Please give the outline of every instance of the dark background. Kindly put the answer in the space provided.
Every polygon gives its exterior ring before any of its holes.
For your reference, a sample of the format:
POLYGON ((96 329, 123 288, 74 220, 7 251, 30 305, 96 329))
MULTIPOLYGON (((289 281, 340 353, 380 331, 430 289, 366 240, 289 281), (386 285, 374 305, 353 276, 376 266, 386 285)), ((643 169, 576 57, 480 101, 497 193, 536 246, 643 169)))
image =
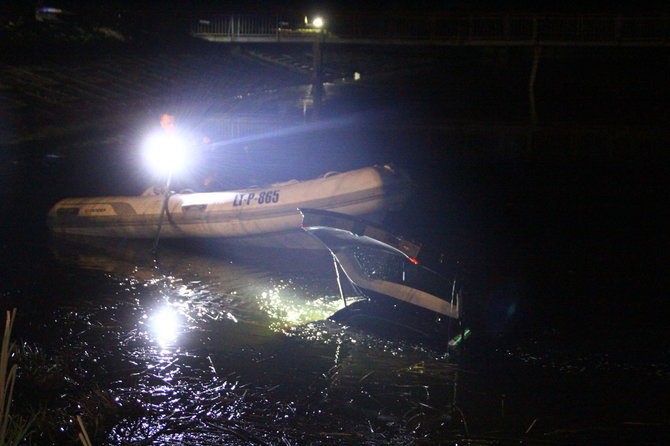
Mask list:
MULTIPOLYGON (((339 124, 320 130, 234 145, 201 164, 222 166, 236 185, 259 176, 269 181, 309 177, 325 172, 390 161, 407 170, 415 183, 415 193, 404 211, 388 219, 393 229, 445 249, 454 263, 459 262, 469 286, 469 312, 479 338, 472 349, 487 360, 492 351, 549 367, 593 367, 593 357, 646 377, 637 383, 640 401, 667 387, 668 356, 667 319, 667 225, 668 131, 670 88, 667 79, 669 48, 544 48, 535 85, 539 122, 530 122, 527 91, 532 49, 326 47, 325 63, 331 79, 360 70, 366 83, 329 87, 319 122, 339 124), (485 129, 477 132, 447 130, 453 127, 485 129), (500 127, 511 129, 502 139, 500 127)), ((132 37, 127 42, 99 39, 70 40, 71 25, 45 26, 33 22, 33 6, 22 2, 3 3, 3 43, 3 98, 11 99, 2 111, 2 247, 3 297, 19 306, 27 294, 47 302, 52 288, 70 290, 79 277, 65 276, 50 261, 45 215, 54 202, 65 197, 140 193, 149 181, 137 161, 137 145, 166 109, 204 133, 217 132, 204 121, 208 114, 237 113, 266 118, 269 114, 292 123, 300 114, 295 91, 309 84, 309 77, 239 57, 250 49, 309 63, 310 47, 227 47, 196 42, 185 36, 191 13, 219 9, 220 3, 138 2, 62 3, 73 11, 72 26, 84 30, 104 24, 132 37), (277 98, 270 93, 277 90, 293 92, 277 98), (70 103, 59 99, 64 92, 74 97, 70 103), (98 92, 105 90, 124 91, 118 96, 98 92), (86 80, 96 85, 89 97, 86 80)), ((529 2, 495 3, 379 2, 362 7, 368 12, 399 13, 430 10, 469 12, 598 12, 649 15, 667 12, 667 5, 596 2, 548 7, 529 2)), ((312 9, 312 5, 293 3, 243 2, 244 11, 255 12, 275 8, 312 9)), ((587 394, 597 380, 584 374, 583 390, 587 394)), ((39 306, 22 310, 39 318, 39 306)), ((329 2, 322 9, 335 9, 340 3, 329 2)), ((235 3, 226 3, 223 12, 237 8, 235 3)), ((620 374, 601 383, 619 382, 620 374)), ((527 372, 541 382, 543 375, 527 372)))

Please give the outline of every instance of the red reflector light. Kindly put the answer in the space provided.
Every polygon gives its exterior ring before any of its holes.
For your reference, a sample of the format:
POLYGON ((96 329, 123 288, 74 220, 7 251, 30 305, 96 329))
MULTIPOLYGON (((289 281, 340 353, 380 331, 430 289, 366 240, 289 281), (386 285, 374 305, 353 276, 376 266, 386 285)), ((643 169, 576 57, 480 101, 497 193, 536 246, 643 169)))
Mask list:
POLYGON ((411 262, 417 265, 419 264, 419 261, 416 259, 412 257, 408 257, 411 262))

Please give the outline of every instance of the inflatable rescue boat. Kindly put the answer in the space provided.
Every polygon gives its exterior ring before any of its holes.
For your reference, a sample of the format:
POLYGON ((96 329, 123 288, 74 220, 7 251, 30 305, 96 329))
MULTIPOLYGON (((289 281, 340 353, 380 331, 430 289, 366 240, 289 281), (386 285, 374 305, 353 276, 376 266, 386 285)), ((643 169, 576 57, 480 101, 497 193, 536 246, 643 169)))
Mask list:
POLYGON ((54 234, 62 235, 142 239, 154 237, 159 229, 161 238, 219 238, 261 245, 289 247, 293 243, 301 244, 292 236, 287 239, 284 235, 298 235, 302 232, 299 228, 302 218, 298 208, 320 209, 379 221, 387 211, 399 209, 409 196, 410 180, 405 174, 389 165, 383 165, 358 169, 341 173, 327 173, 318 178, 303 181, 293 180, 262 187, 217 192, 197 193, 157 193, 150 189, 140 196, 117 196, 86 198, 67 198, 54 205, 48 214, 48 226, 54 234))

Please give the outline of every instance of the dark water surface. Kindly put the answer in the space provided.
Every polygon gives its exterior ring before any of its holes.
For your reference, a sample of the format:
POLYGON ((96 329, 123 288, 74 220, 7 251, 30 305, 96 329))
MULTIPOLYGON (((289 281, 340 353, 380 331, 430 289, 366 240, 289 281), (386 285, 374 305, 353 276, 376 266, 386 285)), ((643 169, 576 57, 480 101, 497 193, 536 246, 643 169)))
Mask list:
MULTIPOLYGON (((166 95, 156 94, 148 109, 180 111, 215 143, 188 177, 178 179, 187 188, 213 172, 224 186, 309 178, 325 172, 389 162, 407 170, 417 186, 405 212, 391 215, 387 223, 395 230, 443 247, 453 262, 459 261, 467 284, 467 323, 474 333, 461 353, 447 352, 437 342, 419 342, 392 327, 386 332, 350 329, 327 319, 343 306, 332 270, 292 268, 291 254, 270 264, 164 244, 156 260, 145 243, 104 242, 88 247, 51 241, 44 224, 47 209, 62 197, 140 193, 150 182, 136 151, 145 128, 115 110, 107 126, 80 131, 65 117, 71 132, 55 140, 39 136, 2 147, 3 249, 1 295, 4 308, 19 308, 14 336, 20 346, 16 410, 43 407, 33 439, 36 444, 74 444, 77 431, 71 419, 82 414, 96 444, 658 444, 670 441, 670 378, 665 279, 659 257, 667 237, 661 216, 668 156, 660 151, 667 146, 667 86, 654 93, 643 87, 657 80, 655 71, 637 72, 628 59, 616 63, 604 56, 584 75, 585 56, 549 55, 538 79, 538 124, 527 121, 526 56, 483 54, 476 61, 427 53, 409 56, 386 50, 376 55, 330 54, 331 79, 317 120, 305 80, 266 68, 223 57, 238 84, 224 85, 207 101, 206 80, 215 78, 201 61, 199 78, 179 89, 179 76, 166 95), (350 76, 349 68, 362 72, 360 83, 331 73, 350 76)), ((188 69, 175 62, 164 62, 169 74, 188 69)), ((11 117, 16 129, 30 120, 19 115, 11 117)), ((133 108, 132 116, 150 116, 150 111, 133 108)), ((17 89, 12 99, 33 97, 17 89)))

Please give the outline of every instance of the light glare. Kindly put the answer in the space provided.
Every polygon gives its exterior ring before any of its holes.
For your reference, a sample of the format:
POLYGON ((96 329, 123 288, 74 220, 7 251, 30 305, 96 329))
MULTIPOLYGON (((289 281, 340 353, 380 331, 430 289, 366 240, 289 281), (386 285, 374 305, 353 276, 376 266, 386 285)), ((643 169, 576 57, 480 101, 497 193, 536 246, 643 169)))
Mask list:
POLYGON ((175 135, 161 134, 153 136, 147 140, 144 150, 145 160, 152 169, 160 174, 169 174, 181 169, 185 166, 188 158, 187 144, 185 140, 175 135))

